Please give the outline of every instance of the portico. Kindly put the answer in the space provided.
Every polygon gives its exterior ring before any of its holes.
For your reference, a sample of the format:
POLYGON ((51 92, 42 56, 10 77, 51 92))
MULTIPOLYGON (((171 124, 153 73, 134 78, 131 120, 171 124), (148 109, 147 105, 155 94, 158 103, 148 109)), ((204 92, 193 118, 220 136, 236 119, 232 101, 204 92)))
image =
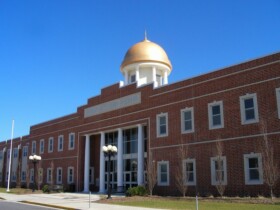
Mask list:
MULTIPOLYGON (((142 124, 137 124, 132 126, 114 129, 115 130, 104 131, 94 134, 85 134, 85 143, 84 178, 84 192, 89 192, 90 180, 90 168, 94 166, 95 170, 97 166, 91 165, 91 158, 93 158, 93 153, 98 151, 99 155, 99 177, 95 180, 99 182, 94 184, 99 187, 99 193, 106 193, 107 186, 106 182, 109 176, 110 178, 112 189, 122 192, 127 188, 132 186, 143 185, 144 183, 145 169, 144 165, 145 157, 147 156, 145 143, 147 145, 147 127, 142 124), (110 177, 107 168, 108 161, 105 157, 102 151, 102 147, 109 144, 116 146, 118 149, 117 155, 111 159, 111 164, 110 177), (93 140, 100 140, 100 147, 91 151, 91 135, 95 135, 98 137, 93 140)), ((98 157, 95 154, 94 157, 98 157)))

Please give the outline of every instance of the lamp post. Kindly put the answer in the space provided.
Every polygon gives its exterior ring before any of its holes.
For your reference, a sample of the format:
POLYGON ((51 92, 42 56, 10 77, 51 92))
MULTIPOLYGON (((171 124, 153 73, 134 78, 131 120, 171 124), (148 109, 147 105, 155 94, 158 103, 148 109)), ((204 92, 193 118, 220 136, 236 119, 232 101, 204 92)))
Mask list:
POLYGON ((108 174, 107 181, 108 195, 107 199, 111 199, 111 192, 110 175, 110 171, 111 173, 110 168, 111 168, 110 165, 111 157, 113 157, 117 152, 117 147, 115 146, 109 145, 107 146, 103 146, 102 150, 103 150, 105 157, 108 156, 108 174))
POLYGON ((33 163, 34 167, 34 181, 32 193, 33 192, 35 191, 36 181, 36 163, 41 160, 41 156, 38 156, 34 154, 35 155, 30 155, 29 157, 29 161, 30 159, 33 163))

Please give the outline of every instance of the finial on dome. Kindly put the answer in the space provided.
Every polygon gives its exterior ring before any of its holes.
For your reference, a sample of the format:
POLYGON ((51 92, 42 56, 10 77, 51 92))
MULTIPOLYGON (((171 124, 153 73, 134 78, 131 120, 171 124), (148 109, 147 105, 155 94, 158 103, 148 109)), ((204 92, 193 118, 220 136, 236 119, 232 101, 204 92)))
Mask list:
POLYGON ((146 41, 147 39, 148 41, 147 36, 147 32, 145 28, 144 40, 146 41))

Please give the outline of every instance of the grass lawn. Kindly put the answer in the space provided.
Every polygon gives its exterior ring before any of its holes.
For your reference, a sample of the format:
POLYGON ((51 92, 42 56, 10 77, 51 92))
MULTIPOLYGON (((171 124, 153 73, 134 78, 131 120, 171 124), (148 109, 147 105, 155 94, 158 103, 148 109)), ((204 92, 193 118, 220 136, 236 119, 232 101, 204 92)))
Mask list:
MULTIPOLYGON (((207 199, 199 198, 199 210, 215 210, 219 209, 224 210, 280 210, 280 200, 278 199, 272 203, 270 199, 263 199, 259 198, 253 199, 247 198, 249 199, 207 199)), ((129 206, 145 207, 150 208, 173 209, 196 210, 195 199, 193 198, 185 198, 187 199, 179 198, 152 197, 132 197, 128 198, 114 198, 111 200, 101 200, 101 202, 129 206)))

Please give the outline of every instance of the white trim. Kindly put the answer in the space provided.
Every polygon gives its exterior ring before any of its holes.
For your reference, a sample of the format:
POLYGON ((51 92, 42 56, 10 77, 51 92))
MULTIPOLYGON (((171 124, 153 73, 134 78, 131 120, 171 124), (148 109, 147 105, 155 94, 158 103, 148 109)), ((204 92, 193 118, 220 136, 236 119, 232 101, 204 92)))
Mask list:
POLYGON ((44 139, 41 139, 40 142, 39 149, 39 153, 42 154, 44 153, 44 139))
POLYGON ((211 169, 211 184, 215 186, 216 185, 222 184, 223 185, 227 185, 227 166, 226 157, 224 156, 219 156, 221 157, 215 156, 217 157, 211 157, 210 161, 211 169), (224 176, 224 180, 220 181, 222 182, 220 184, 216 179, 216 172, 215 163, 219 158, 221 159, 223 167, 224 176))
POLYGON ((262 162, 262 158, 260 153, 253 153, 249 154, 244 154, 244 166, 245 180, 245 184, 248 185, 259 185, 263 184, 263 175, 262 162), (250 180, 249 173, 249 159, 251 158, 257 158, 258 160, 258 169, 257 167, 259 174, 259 180, 250 180))
POLYGON ((278 117, 280 120, 280 88, 276 88, 276 99, 278 111, 278 117))
POLYGON ((157 137, 164 137, 168 136, 168 113, 160 113, 162 114, 157 114, 156 119, 156 125, 157 133, 157 137), (165 117, 165 124, 163 125, 160 124, 160 119, 161 117, 165 117), (161 133, 160 131, 160 127, 163 126, 165 126, 166 131, 165 133, 161 133))
POLYGON ((58 152, 63 151, 64 140, 64 136, 63 135, 59 135, 58 138, 58 145, 57 150, 58 152), (60 147, 61 144, 61 149, 60 147))
POLYGON ((62 182, 63 174, 62 167, 58 167, 56 170, 56 184, 61 184, 62 182), (61 176, 59 181, 59 179, 59 171, 61 171, 61 176))
POLYGON ((186 133, 190 133, 194 132, 194 108, 192 107, 189 108, 181 109, 181 133, 185 134, 186 133), (187 112, 191 112, 191 129, 186 130, 185 127, 185 117, 184 113, 187 112))
POLYGON ((159 161, 157 164, 157 172, 158 172, 157 174, 158 186, 169 186, 169 161, 159 161), (162 182, 161 177, 161 167, 162 165, 166 165, 167 170, 166 172, 167 178, 166 182, 162 182))
POLYGON ((68 140, 68 150, 74 150, 75 146, 75 134, 76 133, 73 132, 69 133, 68 140), (71 148, 71 138, 73 135, 73 145, 71 148))
POLYGON ((224 128, 224 116, 223 112, 224 114, 223 107, 223 101, 214 101, 216 102, 208 103, 208 117, 209 127, 210 131, 211 129, 215 129, 224 128), (220 110, 219 117, 220 115, 220 125, 214 125, 213 116, 214 118, 213 113, 213 109, 211 109, 215 106, 219 106, 220 110))
POLYGON ((54 144, 54 138, 52 137, 51 136, 48 140, 48 153, 49 153, 53 152, 54 144), (50 143, 52 140, 52 145, 51 143, 52 147, 50 150, 50 143))
POLYGON ((247 94, 243 96, 240 96, 240 105, 241 123, 242 125, 255 123, 259 122, 258 105, 257 101, 257 97, 256 93, 252 93, 254 94, 247 94), (246 117, 245 102, 245 100, 249 100, 247 99, 251 99, 253 100, 254 118, 255 119, 248 119, 247 121, 246 117))
POLYGON ((187 172, 186 163, 192 163, 193 165, 193 181, 189 181, 187 180, 187 176, 188 175, 184 174, 184 177, 186 177, 185 184, 188 186, 195 186, 196 184, 196 160, 193 158, 190 158, 183 160, 183 173, 186 173, 187 172))

